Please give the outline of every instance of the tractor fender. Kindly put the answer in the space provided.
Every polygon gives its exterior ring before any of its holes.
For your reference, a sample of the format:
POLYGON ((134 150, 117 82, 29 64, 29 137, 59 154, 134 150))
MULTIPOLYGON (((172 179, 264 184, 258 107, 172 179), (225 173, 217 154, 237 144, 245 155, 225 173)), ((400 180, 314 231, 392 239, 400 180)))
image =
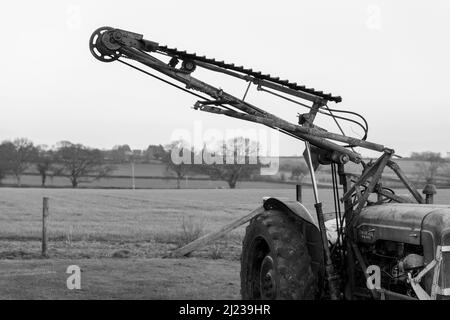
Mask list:
POLYGON ((264 203, 263 205, 266 210, 274 209, 278 209, 284 212, 288 212, 315 226, 319 232, 320 229, 318 225, 317 217, 313 215, 308 211, 304 205, 297 201, 289 200, 281 200, 275 197, 263 198, 264 203))
POLYGON ((299 202, 291 200, 282 200, 272 197, 263 199, 264 202, 263 206, 265 210, 276 209, 293 216, 299 221, 301 227, 299 231, 303 233, 305 237, 312 262, 311 266, 314 272, 318 274, 319 279, 323 279, 324 273, 324 258, 322 240, 318 223, 317 218, 313 215, 299 202))

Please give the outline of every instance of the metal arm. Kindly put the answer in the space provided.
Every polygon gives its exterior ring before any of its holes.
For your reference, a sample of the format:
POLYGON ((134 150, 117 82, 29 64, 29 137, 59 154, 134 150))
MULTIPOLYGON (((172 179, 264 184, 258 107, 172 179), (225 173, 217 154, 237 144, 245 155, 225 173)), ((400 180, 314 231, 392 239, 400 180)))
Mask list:
POLYGON ((315 146, 326 150, 339 152, 344 155, 343 160, 360 163, 361 158, 359 154, 332 141, 339 141, 353 146, 357 146, 381 152, 386 148, 382 145, 343 135, 329 132, 316 126, 304 126, 291 123, 280 118, 224 91, 199 80, 191 75, 197 67, 203 68, 222 73, 256 84, 260 87, 266 87, 310 102, 322 109, 328 101, 340 102, 341 98, 284 80, 231 64, 166 47, 152 41, 145 40, 142 35, 118 29, 104 27, 95 31, 90 40, 90 49, 94 56, 101 61, 108 62, 128 58, 145 65, 185 85, 187 89, 200 92, 209 95, 213 100, 207 100, 208 105, 198 102, 196 109, 207 112, 222 114, 244 120, 260 123, 310 143, 315 146), (153 55, 163 54, 172 58, 168 63, 164 62, 153 55), (182 59, 181 67, 176 67, 182 59), (212 108, 210 104, 217 104, 212 108))

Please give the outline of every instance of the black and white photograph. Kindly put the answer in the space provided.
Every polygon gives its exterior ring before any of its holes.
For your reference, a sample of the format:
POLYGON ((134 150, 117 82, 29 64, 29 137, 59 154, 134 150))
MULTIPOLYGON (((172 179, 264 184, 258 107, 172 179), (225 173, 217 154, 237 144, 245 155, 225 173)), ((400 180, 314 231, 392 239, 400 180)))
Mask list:
POLYGON ((2 2, 0 12, 1 39, 0 83, 0 300, 170 300, 179 303, 169 311, 178 319, 234 319, 273 319, 281 308, 269 300, 450 300, 450 4, 444 0, 423 1, 353 0, 206 1, 22 0, 2 2))

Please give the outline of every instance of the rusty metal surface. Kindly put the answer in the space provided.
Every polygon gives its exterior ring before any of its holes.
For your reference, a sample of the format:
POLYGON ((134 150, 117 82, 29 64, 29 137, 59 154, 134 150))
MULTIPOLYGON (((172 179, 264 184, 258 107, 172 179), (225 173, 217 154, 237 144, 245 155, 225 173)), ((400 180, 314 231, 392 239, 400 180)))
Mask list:
POLYGON ((422 245, 422 232, 430 232, 434 235, 441 237, 443 230, 450 229, 450 206, 444 205, 422 205, 404 203, 400 204, 392 204, 378 205, 365 207, 355 221, 355 235, 360 242, 373 243, 379 240, 387 240, 422 245))

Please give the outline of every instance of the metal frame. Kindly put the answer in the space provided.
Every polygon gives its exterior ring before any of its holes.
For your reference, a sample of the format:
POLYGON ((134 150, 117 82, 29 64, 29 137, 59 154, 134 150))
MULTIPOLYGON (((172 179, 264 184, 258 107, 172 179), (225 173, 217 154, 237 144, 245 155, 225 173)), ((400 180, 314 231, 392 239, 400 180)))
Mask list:
POLYGON ((441 288, 438 283, 441 275, 440 271, 442 264, 442 252, 450 252, 450 246, 442 246, 438 245, 436 251, 435 257, 414 279, 410 273, 408 275, 409 281, 413 289, 420 300, 436 300, 438 294, 446 296, 450 296, 450 288, 441 288), (428 294, 420 285, 422 278, 433 269, 433 279, 431 291, 431 295, 428 294))

